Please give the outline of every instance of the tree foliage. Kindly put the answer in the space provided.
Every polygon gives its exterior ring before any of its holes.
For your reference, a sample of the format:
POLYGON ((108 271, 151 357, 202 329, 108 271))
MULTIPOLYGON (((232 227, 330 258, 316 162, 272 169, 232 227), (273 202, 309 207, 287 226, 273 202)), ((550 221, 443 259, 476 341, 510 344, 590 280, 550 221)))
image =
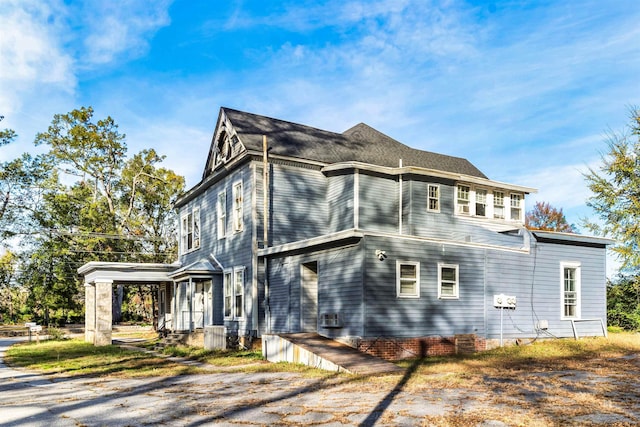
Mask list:
POLYGON ((630 110, 630 122, 627 129, 620 133, 611 133, 607 140, 608 152, 601 156, 602 163, 597 170, 592 168, 585 175, 588 186, 592 193, 587 203, 597 215, 599 222, 590 221, 585 224, 594 233, 614 238, 617 242, 613 249, 621 259, 623 268, 637 269, 640 265, 640 112, 636 107, 630 110))
POLYGON ((610 282, 607 287, 607 323, 611 326, 617 326, 627 330, 633 330, 640 331, 640 277, 636 276, 621 276, 614 282, 610 282))
POLYGON ((526 215, 525 219, 526 227, 533 230, 554 231, 558 232, 575 233, 576 231, 575 226, 568 223, 562 209, 557 209, 546 202, 536 202, 535 206, 526 215))
MULTIPOLYGON (((128 158, 125 136, 111 117, 95 121, 93 108, 83 107, 64 114, 55 115, 49 128, 35 137, 35 144, 45 148, 45 153, 35 158, 27 155, 2 165, 0 176, 0 221, 14 221, 19 215, 28 218, 30 233, 18 233, 14 227, 6 227, 21 238, 20 273, 16 278, 28 293, 27 305, 34 319, 49 323, 69 321, 81 315, 84 289, 77 275, 77 268, 89 261, 142 262, 171 262, 177 258, 177 219, 171 203, 184 190, 184 179, 172 171, 159 166, 164 158, 151 149, 146 149, 128 158), (22 210, 14 208, 24 194, 22 210), (3 210, 2 197, 11 201, 3 210)), ((15 137, 15 133, 7 131, 0 135, 8 141, 15 137)))

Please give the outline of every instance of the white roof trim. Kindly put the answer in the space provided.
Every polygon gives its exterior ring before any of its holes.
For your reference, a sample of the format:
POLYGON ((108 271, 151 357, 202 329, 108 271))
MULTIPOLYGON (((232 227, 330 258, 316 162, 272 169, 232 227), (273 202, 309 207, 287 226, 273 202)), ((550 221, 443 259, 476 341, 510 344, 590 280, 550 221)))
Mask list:
POLYGON ((539 191, 535 188, 495 181, 489 179, 468 175, 418 167, 414 166, 397 167, 387 167, 358 162, 343 162, 336 163, 326 166, 321 170, 324 172, 351 169, 365 170, 390 175, 398 175, 411 174, 444 178, 489 187, 496 188, 525 193, 536 193, 539 191))

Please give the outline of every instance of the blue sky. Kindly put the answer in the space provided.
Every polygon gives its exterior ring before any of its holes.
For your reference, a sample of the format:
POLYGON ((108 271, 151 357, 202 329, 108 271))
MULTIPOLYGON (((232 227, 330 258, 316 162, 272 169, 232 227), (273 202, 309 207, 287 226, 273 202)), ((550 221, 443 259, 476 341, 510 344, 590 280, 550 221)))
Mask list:
POLYGON ((166 156, 165 165, 186 176, 188 187, 196 184, 201 176, 219 108, 225 106, 341 132, 362 121, 409 146, 467 158, 492 179, 540 189, 526 201, 529 209, 537 199, 563 209, 570 223, 591 215, 584 203, 589 194, 581 174, 590 166, 598 166, 608 131, 622 131, 628 122, 629 106, 640 105, 640 5, 635 0, 517 1, 303 1, 116 1, 0 0, 0 113, 6 117, 0 126, 13 128, 20 135, 17 143, 0 151, 2 161, 31 148, 35 133, 46 130, 55 113, 64 113, 81 106, 94 106, 97 118, 112 116, 126 135, 130 155, 150 146, 166 156))

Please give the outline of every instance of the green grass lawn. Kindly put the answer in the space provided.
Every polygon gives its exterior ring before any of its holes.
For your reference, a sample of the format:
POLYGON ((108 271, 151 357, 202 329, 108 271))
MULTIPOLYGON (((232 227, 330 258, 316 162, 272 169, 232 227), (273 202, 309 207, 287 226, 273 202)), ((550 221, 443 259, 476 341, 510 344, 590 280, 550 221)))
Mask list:
MULTIPOLYGON (((113 346, 96 347, 81 340, 62 340, 25 343, 14 345, 6 353, 5 360, 8 365, 27 368, 51 374, 76 375, 156 376, 227 371, 254 372, 269 372, 280 371, 305 373, 309 375, 324 375, 320 371, 304 366, 281 363, 275 364, 264 361, 260 352, 256 350, 228 351, 211 351, 198 348, 178 346, 165 349, 164 357, 113 346), (165 356, 177 356, 200 361, 207 365, 207 369, 185 365, 165 356)), ((426 358, 399 362, 400 366, 414 370, 410 383, 431 383, 435 381, 463 381, 475 377, 480 378, 487 375, 501 375, 526 370, 540 370, 580 369, 598 361, 601 370, 609 365, 608 361, 627 355, 640 353, 640 334, 624 333, 611 333, 608 338, 584 338, 580 340, 566 339, 537 341, 529 345, 504 347, 476 354, 426 358)))

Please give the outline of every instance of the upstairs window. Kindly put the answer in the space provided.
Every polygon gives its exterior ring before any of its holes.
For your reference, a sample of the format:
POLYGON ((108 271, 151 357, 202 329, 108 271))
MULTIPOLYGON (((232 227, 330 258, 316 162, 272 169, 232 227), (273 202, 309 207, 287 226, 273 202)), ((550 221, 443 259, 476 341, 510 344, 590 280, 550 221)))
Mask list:
POLYGON ((443 299, 455 299, 459 298, 459 278, 458 265, 450 264, 446 264, 438 263, 438 298, 443 299))
POLYGON ((198 249, 200 246, 200 212, 199 208, 194 208, 192 211, 182 216, 181 223, 181 245, 182 253, 186 253, 198 249))
POLYGON ((510 219, 520 221, 522 220, 522 194, 511 194, 510 196, 511 208, 511 212, 510 219))
POLYGON ((505 219, 504 192, 495 191, 493 194, 494 214, 494 218, 499 219, 505 219))
POLYGON ((217 233, 219 239, 226 237, 226 191, 223 191, 218 194, 217 207, 217 233))
POLYGON ((457 190, 457 201, 458 213, 468 215, 470 214, 470 187, 462 185, 458 185, 457 190))
POLYGON ((396 285, 397 291, 397 297, 402 298, 420 298, 419 279, 419 262, 405 262, 397 261, 396 267, 397 271, 396 273, 397 281, 396 285))
POLYGON ((476 189, 475 200, 475 215, 485 217, 487 216, 487 190, 483 189, 476 189))
POLYGON ((440 212, 440 205, 439 201, 440 195, 440 189, 438 185, 428 184, 428 203, 427 210, 433 212, 440 212))
POLYGON ((237 182, 239 183, 234 184, 233 191, 233 222, 234 232, 239 232, 243 230, 243 191, 242 182, 237 182))

